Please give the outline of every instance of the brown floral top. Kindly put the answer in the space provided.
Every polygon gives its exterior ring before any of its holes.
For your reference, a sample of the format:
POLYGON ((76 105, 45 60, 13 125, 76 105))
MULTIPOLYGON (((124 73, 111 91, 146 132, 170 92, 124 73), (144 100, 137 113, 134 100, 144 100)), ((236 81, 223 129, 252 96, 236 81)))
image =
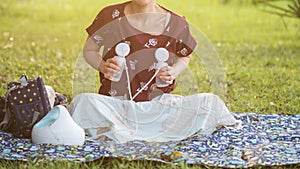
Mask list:
MULTIPOLYGON (((157 62, 154 56, 154 53, 157 48, 164 47, 169 51, 170 56, 167 62, 172 65, 176 57, 185 57, 191 54, 197 43, 190 33, 189 26, 184 17, 178 15, 173 12, 166 9, 171 15, 169 22, 167 24, 163 33, 159 35, 152 35, 141 31, 130 25, 124 13, 124 8, 129 2, 112 5, 106 7, 100 11, 91 25, 86 30, 91 38, 100 46, 103 47, 103 59, 106 60, 115 56, 115 47, 118 43, 123 42, 130 44, 130 53, 126 58, 131 87, 131 91, 132 95, 138 92, 151 78, 155 72, 155 65, 157 62)), ((101 86, 99 90, 100 94, 111 96, 123 96, 128 97, 128 91, 126 74, 124 70, 120 82, 113 82, 105 78, 101 72, 100 77, 101 86)), ((169 93, 175 88, 175 82, 167 87, 161 88, 158 89, 155 84, 155 78, 151 82, 133 101, 148 101, 155 95, 154 93, 169 93)))

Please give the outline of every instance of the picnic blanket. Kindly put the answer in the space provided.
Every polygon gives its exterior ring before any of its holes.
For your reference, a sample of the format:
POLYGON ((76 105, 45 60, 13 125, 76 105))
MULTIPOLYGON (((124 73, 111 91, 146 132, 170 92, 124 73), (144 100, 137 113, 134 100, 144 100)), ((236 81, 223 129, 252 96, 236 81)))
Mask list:
POLYGON ((123 158, 129 160, 150 160, 174 163, 183 162, 189 164, 212 166, 228 168, 244 168, 260 166, 297 165, 300 163, 300 115, 265 114, 245 113, 232 113, 237 119, 242 121, 242 128, 233 130, 225 128, 221 128, 209 136, 195 136, 181 141, 160 143, 156 142, 132 141, 122 144, 115 144, 109 141, 97 142, 91 142, 87 141, 83 146, 72 146, 41 144, 32 144, 29 139, 20 139, 12 137, 9 133, 0 132, 0 158, 8 160, 19 160, 23 161, 40 160, 66 160, 80 162, 87 162, 96 160, 103 157, 112 157, 123 158))

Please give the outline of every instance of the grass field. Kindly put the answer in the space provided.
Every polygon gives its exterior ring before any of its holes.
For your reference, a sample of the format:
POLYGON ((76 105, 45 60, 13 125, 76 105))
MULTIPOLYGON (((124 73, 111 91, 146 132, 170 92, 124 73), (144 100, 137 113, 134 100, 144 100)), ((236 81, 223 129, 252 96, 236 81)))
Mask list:
MULTIPOLYGON (((230 110, 236 112, 273 113, 296 114, 300 113, 300 23, 298 19, 283 18, 263 12, 261 7, 251 5, 246 1, 232 0, 233 2, 226 5, 219 4, 217 0, 193 0, 185 1, 179 0, 169 1, 157 0, 160 4, 185 16, 190 23, 206 34, 217 50, 225 71, 227 84, 226 103, 230 110)), ((68 96, 70 101, 72 97, 73 73, 76 69, 77 61, 81 54, 81 50, 87 35, 84 30, 93 20, 99 9, 106 5, 121 1, 113 0, 91 0, 87 1, 79 0, 0 0, 0 95, 5 95, 7 82, 17 80, 20 75, 25 73, 30 77, 42 76, 46 84, 51 85, 55 90, 68 96)), ((198 85, 200 92, 210 92, 209 81, 204 70, 196 73, 204 74, 198 85)), ((69 168, 74 168, 73 164, 62 164, 69 168)), ((131 165, 126 163, 119 163, 116 165, 131 165)))

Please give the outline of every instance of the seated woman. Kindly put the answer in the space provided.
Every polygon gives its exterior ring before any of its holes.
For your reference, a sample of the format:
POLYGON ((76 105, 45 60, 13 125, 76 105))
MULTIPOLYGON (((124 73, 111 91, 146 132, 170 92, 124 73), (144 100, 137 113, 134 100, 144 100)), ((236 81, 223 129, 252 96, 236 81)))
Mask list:
POLYGON ((190 32, 188 23, 183 17, 157 4, 155 0, 132 0, 122 3, 108 6, 101 10, 91 25, 86 29, 89 35, 83 50, 84 59, 94 68, 99 71, 101 87, 98 94, 81 94, 75 97, 71 104, 70 109, 72 116, 76 123, 86 130, 92 139, 98 140, 109 138, 119 143, 123 143, 132 140, 158 141, 181 140, 194 134, 211 134, 218 126, 235 124, 235 120, 219 97, 212 94, 198 94, 185 97, 168 93, 174 90, 176 78, 188 65, 190 56, 197 44, 190 32), (101 48, 103 57, 98 54, 101 48))

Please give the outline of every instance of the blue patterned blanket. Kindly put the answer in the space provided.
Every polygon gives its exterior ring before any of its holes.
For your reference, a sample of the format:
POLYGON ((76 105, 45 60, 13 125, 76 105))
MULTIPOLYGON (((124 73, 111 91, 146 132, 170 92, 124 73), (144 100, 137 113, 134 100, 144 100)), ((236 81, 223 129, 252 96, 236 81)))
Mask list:
POLYGON ((245 168, 257 166, 272 166, 298 164, 300 163, 300 115, 259 114, 249 113, 233 113, 235 117, 243 123, 242 128, 237 130, 231 130, 224 128, 220 128, 212 136, 195 136, 179 142, 156 143, 154 142, 134 141, 123 144, 114 144, 108 141, 100 142, 102 143, 87 142, 82 146, 72 146, 41 144, 36 145, 31 143, 29 139, 20 139, 11 137, 11 135, 0 131, 0 158, 8 160, 20 160, 24 161, 35 160, 66 160, 82 162, 92 161, 104 157, 115 157, 124 158, 130 160, 150 160, 177 163, 182 161, 188 164, 195 164, 231 168, 245 168))

